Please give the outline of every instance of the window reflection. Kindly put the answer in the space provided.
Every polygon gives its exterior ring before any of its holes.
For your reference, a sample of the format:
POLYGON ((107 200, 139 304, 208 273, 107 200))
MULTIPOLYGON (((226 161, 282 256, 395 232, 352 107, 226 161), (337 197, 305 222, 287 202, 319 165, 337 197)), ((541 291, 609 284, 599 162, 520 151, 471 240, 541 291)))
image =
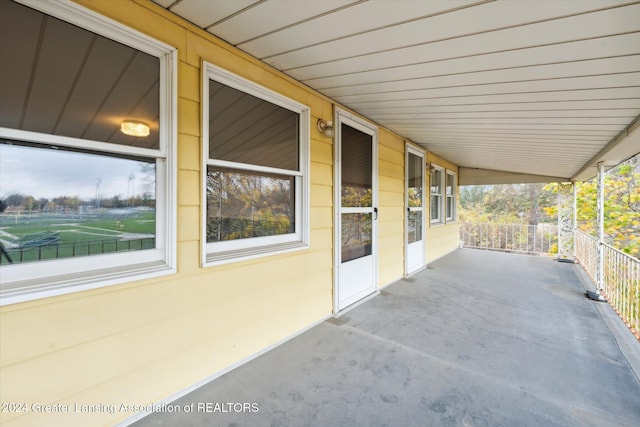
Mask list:
POLYGON ((368 213, 354 213, 350 214, 342 214, 341 232, 342 242, 342 262, 346 262, 373 254, 372 253, 372 215, 368 213))
POLYGON ((0 242, 2 249, 1 264, 30 262, 155 248, 156 200, 156 167, 154 161, 110 156, 69 150, 48 146, 24 146, 7 140, 0 142, 0 242))
POLYGON ((411 243, 422 240, 422 211, 410 211, 408 215, 408 243, 411 243))
POLYGON ((299 113, 287 109, 211 79, 209 85, 209 158, 247 164, 264 166, 295 171, 299 169, 299 113))
POLYGON ((409 207, 422 207, 422 194, 423 190, 422 177, 422 158, 409 152, 408 161, 408 199, 409 207))
POLYGON ((214 242, 295 233, 295 178, 289 176, 253 173, 243 171, 219 168, 209 166, 207 170, 207 242, 214 242))

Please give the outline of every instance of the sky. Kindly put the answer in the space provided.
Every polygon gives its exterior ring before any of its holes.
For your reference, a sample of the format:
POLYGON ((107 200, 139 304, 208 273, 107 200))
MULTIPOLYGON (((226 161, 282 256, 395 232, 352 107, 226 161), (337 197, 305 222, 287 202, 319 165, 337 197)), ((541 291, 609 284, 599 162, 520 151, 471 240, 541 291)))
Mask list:
POLYGON ((140 196, 146 191, 155 192, 154 186, 148 184, 154 182, 156 174, 143 171, 144 163, 139 161, 52 149, 46 149, 4 144, 0 144, 0 198, 5 198, 11 194, 30 195, 37 199, 44 198, 50 199, 62 196, 76 196, 84 200, 94 199, 98 189, 101 199, 110 198, 118 194, 121 198, 134 195, 140 196), (130 182, 129 178, 132 174, 134 178, 130 182))

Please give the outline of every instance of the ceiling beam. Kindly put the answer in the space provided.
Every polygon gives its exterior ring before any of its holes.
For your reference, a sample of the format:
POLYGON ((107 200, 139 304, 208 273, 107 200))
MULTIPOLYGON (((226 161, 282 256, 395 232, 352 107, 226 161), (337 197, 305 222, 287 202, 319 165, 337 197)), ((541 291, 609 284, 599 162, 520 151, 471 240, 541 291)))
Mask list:
POLYGON ((571 178, 572 181, 585 181, 593 178, 596 174, 596 165, 600 162, 604 162, 605 166, 609 168, 613 167, 640 153, 640 116, 638 116, 610 141, 595 155, 578 170, 571 178))
POLYGON ((487 185, 510 184, 537 183, 562 182, 567 182, 571 179, 564 177, 559 177, 518 173, 505 171, 475 168, 459 167, 459 185, 487 185))

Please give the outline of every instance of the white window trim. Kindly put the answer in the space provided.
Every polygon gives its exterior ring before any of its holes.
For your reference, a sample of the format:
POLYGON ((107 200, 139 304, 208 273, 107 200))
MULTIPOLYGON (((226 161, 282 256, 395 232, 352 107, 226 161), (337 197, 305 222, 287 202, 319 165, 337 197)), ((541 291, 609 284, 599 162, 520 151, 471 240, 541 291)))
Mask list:
POLYGON ((446 223, 455 223, 457 220, 457 175, 454 171, 446 170, 445 179, 445 185, 444 189, 445 197, 445 207, 444 205, 445 217, 446 223), (446 195, 446 176, 453 176, 452 191, 452 195, 446 195), (448 199, 452 199, 453 202, 452 207, 452 216, 447 215, 448 199))
POLYGON ((176 273, 176 218, 177 214, 176 181, 176 148, 174 143, 177 139, 177 49, 74 3, 66 1, 46 2, 35 0, 18 0, 18 2, 64 21, 160 58, 160 146, 158 150, 123 146, 101 142, 6 128, 0 128, 0 137, 31 142, 43 142, 66 147, 87 149, 92 151, 145 156, 156 160, 156 249, 80 257, 3 266, 0 276, 0 306, 98 288, 176 273))
POLYGON ((309 248, 310 230, 309 215, 310 207, 310 111, 309 107, 203 60, 202 65, 202 180, 202 235, 202 266, 205 267, 247 260, 265 256, 305 249, 309 248), (297 113, 300 115, 299 138, 299 170, 297 171, 213 159, 209 159, 209 128, 208 124, 209 110, 209 80, 214 80, 220 83, 297 113), (241 239, 230 241, 208 243, 206 239, 207 201, 206 186, 207 166, 214 166, 256 172, 283 174, 295 178, 295 232, 289 234, 241 239))
POLYGON ((441 167, 436 165, 432 165, 433 170, 440 172, 440 193, 434 194, 431 192, 432 186, 431 177, 432 179, 432 173, 430 170, 429 177, 429 192, 430 196, 429 201, 429 205, 430 225, 441 225, 445 224, 444 216, 445 216, 444 204, 445 200, 444 194, 445 190, 444 186, 445 182, 444 178, 445 174, 445 169, 441 167), (431 204, 432 202, 431 198, 435 196, 439 197, 440 203, 439 201, 438 218, 434 219, 431 216, 432 208, 431 204))

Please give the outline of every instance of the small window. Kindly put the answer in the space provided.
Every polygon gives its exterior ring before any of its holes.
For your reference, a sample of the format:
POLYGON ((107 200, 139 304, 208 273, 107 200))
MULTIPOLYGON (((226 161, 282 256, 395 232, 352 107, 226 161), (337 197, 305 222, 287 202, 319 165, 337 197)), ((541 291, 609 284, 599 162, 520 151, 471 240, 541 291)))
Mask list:
POLYGON ((171 77, 175 53, 174 49, 71 3, 25 1, 30 6, 3 0, 0 4, 0 63, 7 64, 0 72, 0 211, 0 268, 2 304, 73 292, 173 272, 174 260, 173 204, 174 161, 172 157, 172 101, 175 89, 171 77), (128 121, 141 125, 144 131, 137 134, 124 134, 121 124, 128 121))
POLYGON ((431 194, 430 201, 431 223, 436 224, 443 223, 443 174, 444 170, 434 165, 430 175, 430 186, 431 194))
POLYGON ((206 172, 204 202, 204 264, 215 264, 307 247, 308 243, 308 184, 309 108, 212 65, 205 63, 203 107, 208 118, 202 132, 205 137, 204 158, 206 172))
POLYGON ((456 173, 447 170, 446 175, 446 184, 445 188, 446 196, 446 222, 454 222, 456 219, 456 194, 457 190, 456 185, 456 173))

